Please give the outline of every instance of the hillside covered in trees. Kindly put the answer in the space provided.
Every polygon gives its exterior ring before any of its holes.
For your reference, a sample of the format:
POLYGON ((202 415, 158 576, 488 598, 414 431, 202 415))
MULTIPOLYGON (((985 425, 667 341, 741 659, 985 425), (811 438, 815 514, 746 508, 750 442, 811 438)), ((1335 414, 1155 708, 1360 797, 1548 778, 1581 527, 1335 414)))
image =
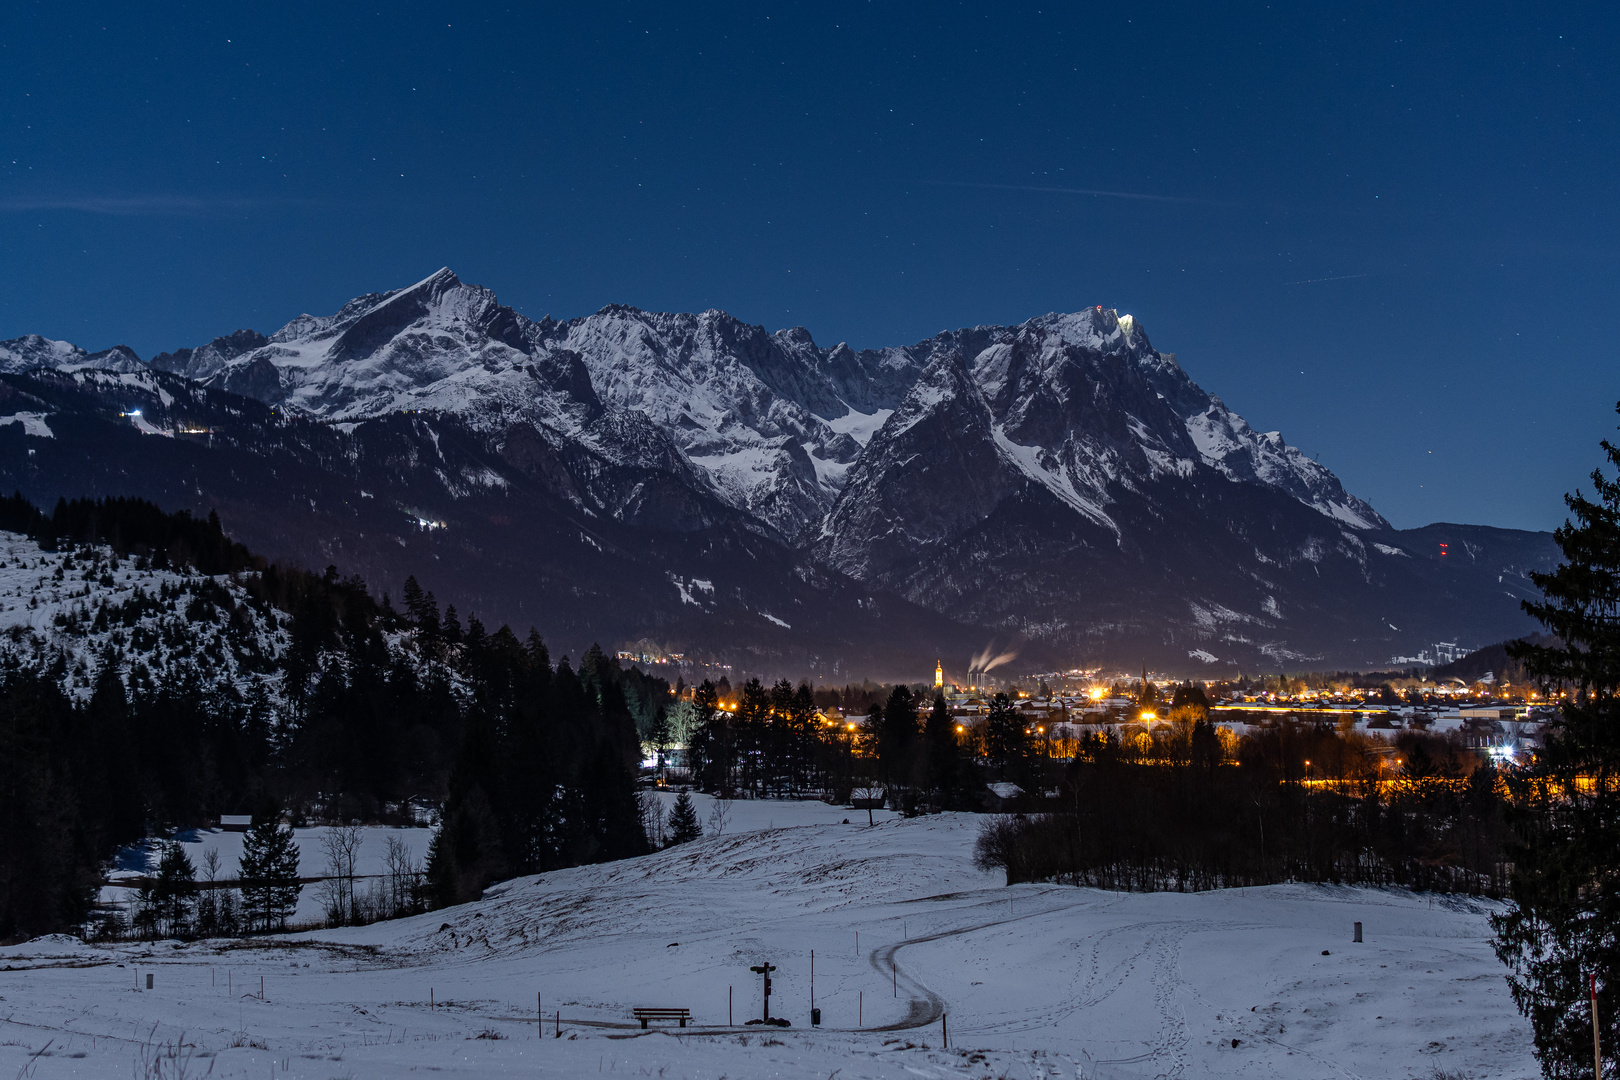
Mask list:
POLYGON ((162 830, 277 805, 294 815, 385 820, 406 814, 411 802, 443 806, 443 828, 428 865, 429 888, 438 903, 466 899, 496 877, 637 854, 645 845, 633 786, 640 741, 626 692, 641 708, 665 691, 592 648, 576 663, 551 657, 537 634, 482 626, 408 583, 402 611, 355 578, 267 564, 225 536, 217 519, 169 513, 141 500, 64 501, 47 514, 17 496, 0 501, 0 876, 0 941, 69 928, 85 919, 106 862, 118 847, 162 830))

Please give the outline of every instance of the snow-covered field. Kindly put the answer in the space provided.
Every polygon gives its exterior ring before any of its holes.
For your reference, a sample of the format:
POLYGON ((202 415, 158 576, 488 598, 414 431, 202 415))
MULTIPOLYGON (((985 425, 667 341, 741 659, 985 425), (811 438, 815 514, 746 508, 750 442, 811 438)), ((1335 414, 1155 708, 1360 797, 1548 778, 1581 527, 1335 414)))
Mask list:
POLYGON ((1036 884, 1008 889, 970 865, 980 817, 968 814, 881 820, 815 803, 733 803, 726 832, 654 856, 502 883, 478 903, 392 923, 270 940, 97 948, 60 938, 0 949, 0 1075, 120 1077, 182 1039, 190 1076, 265 1078, 465 1076, 863 1077, 1535 1077, 1527 1027, 1515 1013, 1487 942, 1486 905, 1396 892, 1292 886, 1191 895, 1128 895, 1036 884), (761 1009, 759 977, 747 969, 764 961, 777 965, 771 1010, 794 1023, 786 1030, 741 1027, 761 1009), (688 1006, 695 1026, 641 1031, 629 1015, 635 1005, 688 1006), (811 949, 822 1027, 809 1027, 811 949), (1350 943, 1355 920, 1365 923, 1365 944, 1350 943), (949 1022, 950 1049, 941 1048, 941 1016, 949 1022))
MULTIPOLYGON (((355 866, 360 891, 363 895, 369 881, 386 873, 387 840, 392 836, 404 843, 417 865, 425 864, 434 829, 420 827, 414 828, 363 826, 355 866)), ((187 830, 176 837, 197 871, 199 879, 204 878, 204 857, 209 850, 219 853, 220 878, 237 877, 245 833, 216 830, 187 830)), ((330 830, 326 825, 294 829, 294 841, 299 850, 299 877, 323 878, 327 872, 322 840, 330 830)), ((113 882, 155 873, 161 853, 155 842, 125 850, 116 869, 109 877, 113 882)), ((306 885, 300 894, 298 904, 290 920, 296 924, 320 920, 324 913, 317 887, 306 885)), ((126 903, 135 889, 113 883, 101 889, 100 900, 126 903)))

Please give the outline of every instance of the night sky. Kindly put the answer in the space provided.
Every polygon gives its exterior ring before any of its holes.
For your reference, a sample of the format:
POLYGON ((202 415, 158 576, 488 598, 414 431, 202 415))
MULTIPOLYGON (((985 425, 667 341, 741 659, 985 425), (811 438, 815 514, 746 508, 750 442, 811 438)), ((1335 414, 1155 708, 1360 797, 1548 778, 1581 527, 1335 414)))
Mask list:
POLYGON ((947 329, 1099 304, 1137 315, 1156 345, 1261 430, 1279 429, 1402 528, 1442 520, 1549 529, 1564 519, 1561 496, 1595 467, 1620 391, 1620 198, 1620 18, 1614 5, 1175 5, 585 4, 547 9, 428 5, 85 5, 13 2, 0 13, 0 339, 35 332, 95 349, 126 342, 144 357, 248 326, 268 333, 299 312, 330 313, 353 295, 410 284, 446 264, 529 316, 576 317, 615 301, 663 311, 721 308, 771 329, 804 324, 821 344, 903 345, 947 329))

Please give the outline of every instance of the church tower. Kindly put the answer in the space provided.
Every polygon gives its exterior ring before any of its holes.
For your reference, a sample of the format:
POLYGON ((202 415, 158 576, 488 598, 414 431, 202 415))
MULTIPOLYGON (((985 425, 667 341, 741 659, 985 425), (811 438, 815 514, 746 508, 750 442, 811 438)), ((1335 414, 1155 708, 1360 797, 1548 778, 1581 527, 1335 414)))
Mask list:
POLYGON ((942 662, 936 660, 936 669, 934 675, 934 686, 937 691, 943 689, 943 677, 942 662))

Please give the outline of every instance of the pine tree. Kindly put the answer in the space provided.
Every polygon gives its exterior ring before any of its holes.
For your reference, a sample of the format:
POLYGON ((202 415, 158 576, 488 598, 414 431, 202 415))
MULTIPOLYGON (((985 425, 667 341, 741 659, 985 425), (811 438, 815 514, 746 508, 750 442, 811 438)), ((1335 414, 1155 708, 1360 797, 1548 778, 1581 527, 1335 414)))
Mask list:
POLYGON ((702 828, 692 799, 687 791, 681 791, 671 808, 668 821, 668 846, 673 846, 697 839, 702 836, 702 828))
MULTIPOLYGON (((1620 481, 1607 480, 1600 469, 1592 474, 1596 499, 1577 493, 1565 496, 1573 517, 1554 533, 1564 560, 1552 573, 1530 575, 1545 599, 1523 604, 1556 638, 1551 645, 1515 644, 1509 652, 1546 686, 1560 686, 1569 695, 1531 768, 1509 779, 1511 821, 1517 837, 1511 889, 1516 908, 1493 919, 1496 953, 1510 969, 1509 985, 1518 1006, 1531 1022, 1538 1059, 1548 1079, 1590 1075, 1592 1046, 1587 976, 1597 976, 1604 1060, 1613 1062, 1620 1045, 1616 990, 1620 990, 1620 844, 1620 542, 1620 481)), ((1601 444, 1611 464, 1620 468, 1620 449, 1605 439, 1601 444)))
POLYGON ((924 728, 923 787, 935 793, 939 806, 946 809, 957 809, 962 800, 960 783, 961 757, 958 740, 945 698, 940 693, 935 699, 924 728))
POLYGON ((240 870, 243 916, 249 927, 267 931, 285 927, 287 919, 295 909, 302 885, 298 882, 299 849, 294 842, 291 827, 280 824, 279 808, 269 807, 256 815, 244 839, 240 870))
POLYGON ((994 696, 985 724, 986 755, 991 765, 1017 771, 1022 765, 1026 748, 1026 738, 1023 720, 1017 713, 1006 694, 999 693, 994 696))
POLYGON ((156 880, 152 888, 149 902, 156 916, 158 932, 176 939, 189 936, 192 929, 192 917, 196 902, 196 876, 195 867, 179 843, 171 841, 163 844, 156 880))
POLYGON ((895 685, 884 707, 877 728, 877 751, 880 774, 882 778, 893 783, 906 783, 911 777, 918 733, 916 700, 909 688, 903 685, 895 685))

